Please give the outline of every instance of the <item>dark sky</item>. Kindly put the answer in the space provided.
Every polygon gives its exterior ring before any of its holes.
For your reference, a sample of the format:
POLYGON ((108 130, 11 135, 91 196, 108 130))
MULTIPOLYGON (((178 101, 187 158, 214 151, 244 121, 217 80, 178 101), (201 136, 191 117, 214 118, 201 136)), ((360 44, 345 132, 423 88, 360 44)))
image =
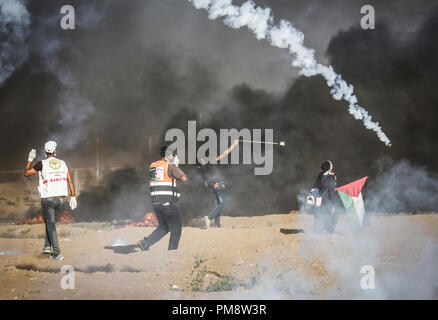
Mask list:
MULTIPOLYGON (((21 168, 31 147, 41 148, 48 138, 58 139, 60 156, 68 160, 71 166, 94 166, 94 146, 97 135, 101 140, 104 165, 137 164, 143 163, 147 136, 153 136, 154 145, 160 145, 159 139, 167 128, 177 125, 184 129, 188 120, 194 120, 202 113, 203 125, 215 128, 273 128, 277 139, 287 140, 288 147, 275 153, 274 175, 264 179, 247 175, 253 168, 231 168, 227 171, 234 184, 252 184, 255 191, 268 188, 280 190, 271 199, 282 208, 289 205, 283 184, 288 183, 287 193, 296 195, 300 187, 307 185, 318 171, 320 161, 331 158, 344 181, 376 172, 375 162, 382 157, 390 157, 395 160, 405 159, 438 173, 436 141, 438 130, 436 124, 438 95, 434 85, 438 71, 437 58, 438 10, 437 1, 366 1, 376 7, 377 30, 361 30, 360 25, 362 1, 293 0, 255 1, 259 5, 272 7, 276 21, 282 17, 304 32, 306 46, 315 49, 319 61, 333 66, 348 82, 354 85, 359 101, 379 122, 393 142, 393 148, 387 148, 369 131, 349 115, 345 103, 332 100, 322 77, 304 78, 291 66, 291 58, 286 51, 270 47, 265 41, 257 41, 246 29, 231 30, 220 21, 210 21, 205 11, 195 9, 188 1, 174 0, 74 1, 76 12, 76 30, 63 30, 59 27, 61 0, 25 1, 30 17, 29 29, 23 42, 13 38, 10 25, 0 30, 0 39, 4 45, 11 40, 15 54, 23 53, 22 63, 15 63, 15 70, 0 88, 0 161, 4 170, 21 168)), ((14 54, 2 58, 4 63, 17 60, 14 54)))

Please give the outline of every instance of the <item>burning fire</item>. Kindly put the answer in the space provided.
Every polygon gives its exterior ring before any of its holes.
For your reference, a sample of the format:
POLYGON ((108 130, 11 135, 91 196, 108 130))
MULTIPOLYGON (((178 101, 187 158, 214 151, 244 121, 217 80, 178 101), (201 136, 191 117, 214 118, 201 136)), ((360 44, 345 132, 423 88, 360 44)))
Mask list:
POLYGON ((134 227, 154 227, 158 226, 158 221, 155 214, 150 212, 149 212, 145 214, 145 216, 139 221, 133 221, 129 219, 125 220, 114 220, 113 223, 115 225, 116 229, 134 227))
MULTIPOLYGON (((149 211, 140 221, 134 221, 130 219, 124 220, 114 220, 112 225, 115 225, 116 229, 134 227, 154 227, 158 226, 158 221, 155 214, 149 211)), ((41 208, 35 206, 30 208, 26 213, 25 217, 20 220, 17 224, 41 224, 45 222, 43 217, 41 208)), ((56 214, 55 218, 56 222, 63 224, 71 224, 75 222, 75 220, 70 209, 65 208, 56 214)))
MULTIPOLYGON (((44 223, 44 219, 40 208, 31 207, 28 211, 25 218, 21 219, 17 224, 39 224, 44 223)), ((55 220, 56 222, 60 222, 62 224, 69 224, 74 223, 74 218, 72 214, 71 210, 66 209, 59 212, 55 215, 55 220)))
POLYGON ((43 219, 42 215, 38 215, 34 217, 32 217, 24 218, 20 220, 17 224, 37 224, 44 223, 44 219, 43 219))
POLYGON ((58 221, 62 224, 70 224, 74 223, 74 218, 71 211, 69 210, 65 210, 61 212, 60 212, 58 216, 56 217, 58 218, 57 221, 58 221))

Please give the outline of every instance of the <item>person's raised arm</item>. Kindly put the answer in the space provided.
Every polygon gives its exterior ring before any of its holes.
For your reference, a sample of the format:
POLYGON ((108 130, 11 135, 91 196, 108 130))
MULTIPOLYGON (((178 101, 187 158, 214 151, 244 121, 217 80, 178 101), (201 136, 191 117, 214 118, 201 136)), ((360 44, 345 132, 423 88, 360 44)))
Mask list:
POLYGON ((234 148, 234 147, 238 145, 238 140, 235 140, 231 146, 220 155, 216 158, 216 162, 220 161, 223 158, 229 154, 234 148))
POLYGON ((26 177, 28 177, 34 175, 37 171, 31 167, 32 165, 32 163, 36 157, 36 151, 37 150, 33 149, 29 152, 28 160, 26 164, 24 175, 26 177))
POLYGON ((172 179, 174 179, 178 180, 182 182, 186 182, 188 179, 184 172, 177 166, 174 164, 172 163, 168 165, 169 175, 172 179))

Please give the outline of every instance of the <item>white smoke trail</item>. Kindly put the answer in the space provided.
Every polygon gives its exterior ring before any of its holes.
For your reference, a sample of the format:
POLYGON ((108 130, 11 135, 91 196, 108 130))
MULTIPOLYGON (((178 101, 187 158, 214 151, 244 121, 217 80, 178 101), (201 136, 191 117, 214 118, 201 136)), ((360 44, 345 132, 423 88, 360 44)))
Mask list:
POLYGON ((21 1, 13 0, 0 0, 0 37, 1 41, 0 46, 0 87, 4 83, 15 70, 18 67, 26 61, 28 56, 28 50, 25 41, 29 33, 30 19, 30 15, 21 1))
POLYGON ((232 4, 233 0, 188 0, 198 9, 203 9, 209 12, 209 19, 213 20, 223 17, 225 24, 231 28, 236 29, 246 26, 251 31, 252 31, 258 40, 265 39, 273 46, 275 47, 288 49, 293 56, 293 60, 292 65, 300 69, 300 74, 309 77, 317 75, 323 76, 326 80, 327 84, 331 89, 331 95, 336 100, 344 100, 348 102, 349 106, 349 112, 356 120, 362 120, 365 127, 375 132, 381 141, 390 146, 391 142, 381 128, 378 122, 372 122, 372 116, 365 109, 358 104, 358 100, 354 92, 354 87, 341 78, 343 77, 336 73, 331 66, 325 66, 318 63, 315 58, 314 50, 308 48, 303 45, 304 39, 304 34, 300 31, 293 27, 291 23, 282 19, 278 25, 273 25, 273 18, 270 8, 260 8, 251 0, 245 2, 240 7, 232 4))

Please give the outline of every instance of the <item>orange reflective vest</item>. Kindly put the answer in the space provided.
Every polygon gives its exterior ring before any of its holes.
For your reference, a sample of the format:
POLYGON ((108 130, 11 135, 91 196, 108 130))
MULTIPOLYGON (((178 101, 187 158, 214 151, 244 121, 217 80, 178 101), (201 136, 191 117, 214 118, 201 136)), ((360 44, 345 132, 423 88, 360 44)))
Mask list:
POLYGON ((168 169, 169 163, 163 159, 158 161, 154 162, 150 165, 149 175, 150 187, 150 192, 153 203, 158 203, 173 202, 177 201, 180 196, 180 194, 177 188, 176 180, 169 177, 168 173, 168 169))

